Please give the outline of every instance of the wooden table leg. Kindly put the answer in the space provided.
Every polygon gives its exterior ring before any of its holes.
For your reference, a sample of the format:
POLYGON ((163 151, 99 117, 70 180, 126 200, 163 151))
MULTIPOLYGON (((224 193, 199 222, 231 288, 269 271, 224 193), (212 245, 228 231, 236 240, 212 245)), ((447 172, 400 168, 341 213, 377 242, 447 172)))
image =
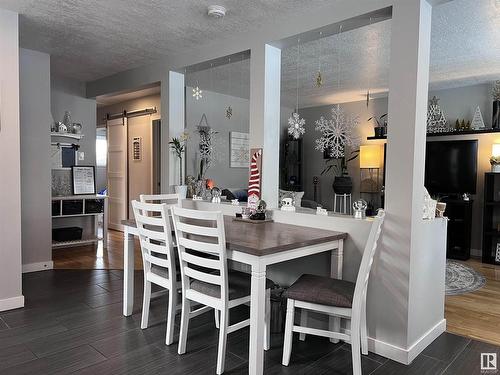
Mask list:
MULTIPOLYGON (((337 249, 333 249, 331 252, 331 270, 330 277, 337 279, 342 279, 343 257, 343 240, 339 240, 337 249)), ((329 316, 329 330, 339 332, 341 325, 341 318, 337 317, 329 316)), ((340 340, 332 338, 329 340, 333 343, 338 343, 340 340)))
POLYGON ((264 357, 264 339, 265 305, 266 292, 265 288, 266 284, 266 265, 252 265, 251 280, 251 296, 250 319, 250 332, 249 355, 249 375, 263 375, 264 357))
POLYGON ((124 276, 123 280, 124 284, 123 295, 123 315, 128 316, 132 315, 133 310, 134 294, 134 236, 130 234, 128 229, 125 225, 124 230, 124 276))

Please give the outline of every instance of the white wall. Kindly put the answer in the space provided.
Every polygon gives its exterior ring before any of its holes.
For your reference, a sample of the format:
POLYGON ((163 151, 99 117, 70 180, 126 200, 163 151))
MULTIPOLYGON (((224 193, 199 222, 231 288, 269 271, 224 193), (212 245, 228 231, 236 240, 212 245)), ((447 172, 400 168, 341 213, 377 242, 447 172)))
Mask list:
POLYGON ((0 311, 16 308, 24 306, 24 299, 22 295, 21 272, 21 192, 20 183, 21 179, 20 168, 20 130, 19 107, 19 65, 18 14, 0 9, 0 49, 1 53, 0 62, 0 121, 0 147, 3 156, 0 160, 0 213, 0 265, 0 311))
POLYGON ((23 271, 33 271, 52 267, 51 236, 51 202, 50 125, 52 120, 50 110, 50 55, 43 53, 25 49, 20 49, 20 107, 21 141, 22 223, 22 255, 23 271))

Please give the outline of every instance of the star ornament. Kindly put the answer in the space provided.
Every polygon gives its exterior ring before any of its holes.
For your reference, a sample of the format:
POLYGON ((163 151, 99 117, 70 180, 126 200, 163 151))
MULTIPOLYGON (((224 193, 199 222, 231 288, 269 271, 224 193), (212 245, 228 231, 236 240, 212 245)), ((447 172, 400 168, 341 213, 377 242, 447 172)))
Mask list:
POLYGON ((193 93, 192 96, 197 100, 201 99, 203 97, 202 94, 203 91, 197 86, 196 87, 192 89, 193 93))
POLYGON ((294 138, 295 139, 299 139, 301 135, 305 134, 305 121, 302 117, 301 119, 300 116, 297 112, 294 112, 290 118, 288 120, 288 134, 294 138))

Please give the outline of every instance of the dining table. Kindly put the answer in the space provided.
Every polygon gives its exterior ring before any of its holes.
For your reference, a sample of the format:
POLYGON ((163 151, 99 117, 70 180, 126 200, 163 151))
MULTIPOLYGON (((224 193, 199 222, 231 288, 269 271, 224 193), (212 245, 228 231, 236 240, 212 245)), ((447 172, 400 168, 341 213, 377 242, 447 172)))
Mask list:
MULTIPOLYGON (((250 329, 249 352, 249 375, 262 375, 264 368, 264 338, 261 332, 264 332, 266 287, 266 270, 268 266, 325 252, 331 252, 330 277, 342 279, 343 253, 343 243, 348 233, 331 230, 327 230, 270 221, 259 223, 251 223, 237 220, 230 216, 224 216, 226 237, 227 259, 250 266, 251 274, 250 329)), ((134 292, 134 237, 139 234, 134 220, 125 220, 121 222, 124 230, 124 263, 123 316, 130 316, 133 310, 134 292)), ((340 329, 340 318, 330 317, 330 328, 336 330, 340 329)))

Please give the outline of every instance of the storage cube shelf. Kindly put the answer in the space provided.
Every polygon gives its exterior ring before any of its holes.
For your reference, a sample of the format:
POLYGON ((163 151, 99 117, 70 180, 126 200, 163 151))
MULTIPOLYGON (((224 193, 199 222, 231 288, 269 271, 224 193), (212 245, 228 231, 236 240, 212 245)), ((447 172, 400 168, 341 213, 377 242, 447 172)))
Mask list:
POLYGON ((67 218, 91 216, 94 217, 94 236, 86 237, 77 240, 65 241, 52 241, 52 248, 70 247, 79 245, 92 244, 102 240, 106 249, 107 245, 107 196, 99 195, 79 195, 75 196, 52 197, 52 220, 62 221, 67 218), (98 231, 97 224, 99 216, 102 216, 103 228, 102 237, 98 237, 98 231))
POLYGON ((500 264, 500 258, 496 257, 498 246, 500 254, 500 173, 493 173, 489 172, 485 173, 484 184, 484 196, 483 219, 482 257, 483 263, 500 264))

